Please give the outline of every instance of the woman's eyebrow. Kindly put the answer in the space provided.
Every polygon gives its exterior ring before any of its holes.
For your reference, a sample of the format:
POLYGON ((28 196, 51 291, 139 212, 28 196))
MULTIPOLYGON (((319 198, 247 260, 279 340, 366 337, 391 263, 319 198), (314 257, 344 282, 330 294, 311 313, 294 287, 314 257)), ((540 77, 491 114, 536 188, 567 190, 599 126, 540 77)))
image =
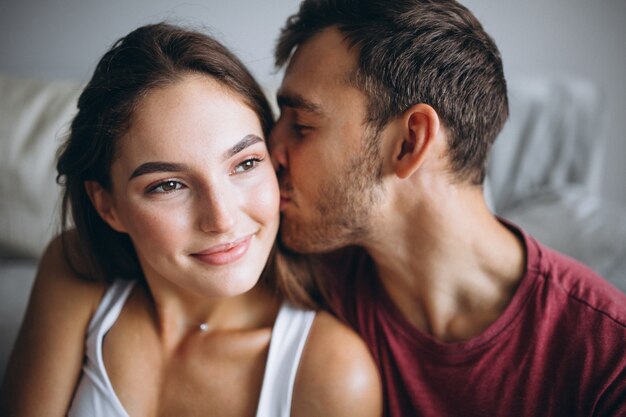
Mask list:
POLYGON ((255 144, 259 142, 263 142, 262 138, 256 135, 252 134, 248 134, 238 142, 232 147, 225 152, 222 159, 226 160, 232 157, 246 148, 255 144))
POLYGON ((184 164, 156 161, 154 162, 148 162, 141 165, 133 171, 129 179, 130 180, 134 178, 139 176, 157 172, 180 172, 187 171, 188 167, 184 164))
MULTIPOLYGON (((139 176, 159 172, 184 172, 190 170, 186 164, 157 161, 153 162, 148 162, 141 165, 133 171, 129 179, 130 180, 139 176)), ((260 137, 253 134, 248 134, 224 153, 223 159, 226 160, 232 157, 246 148, 264 140, 260 137)))

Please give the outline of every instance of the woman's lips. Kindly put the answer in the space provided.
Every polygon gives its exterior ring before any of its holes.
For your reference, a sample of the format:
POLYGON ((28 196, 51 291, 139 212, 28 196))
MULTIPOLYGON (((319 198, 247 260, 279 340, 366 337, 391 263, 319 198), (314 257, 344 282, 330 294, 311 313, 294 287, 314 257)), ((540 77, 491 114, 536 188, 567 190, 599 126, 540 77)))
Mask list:
POLYGON ((253 235, 248 235, 248 236, 226 244, 217 245, 202 251, 202 252, 192 254, 193 257, 204 263, 215 266, 227 265, 236 261, 243 257, 247 253, 253 235))

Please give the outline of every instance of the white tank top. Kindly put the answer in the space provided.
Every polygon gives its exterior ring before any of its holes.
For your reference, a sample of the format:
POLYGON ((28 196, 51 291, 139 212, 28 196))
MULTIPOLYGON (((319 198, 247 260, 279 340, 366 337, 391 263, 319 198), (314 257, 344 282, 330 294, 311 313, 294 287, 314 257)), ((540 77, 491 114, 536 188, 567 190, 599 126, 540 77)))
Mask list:
MULTIPOLYGON (((129 417, 113 389, 104 366, 102 350, 104 336, 114 324, 134 286, 134 281, 117 280, 107 290, 88 326, 85 358, 79 383, 67 415, 71 417, 129 417)), ((288 417, 290 413, 294 381, 301 355, 316 312, 296 308, 285 302, 280 309, 273 328, 256 417, 288 417)))

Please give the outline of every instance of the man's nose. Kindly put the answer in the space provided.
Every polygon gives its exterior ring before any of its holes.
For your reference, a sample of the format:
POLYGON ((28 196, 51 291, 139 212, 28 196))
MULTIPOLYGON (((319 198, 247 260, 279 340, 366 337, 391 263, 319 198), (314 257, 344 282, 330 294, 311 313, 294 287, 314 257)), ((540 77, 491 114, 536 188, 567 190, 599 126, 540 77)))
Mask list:
POLYGON ((205 197, 200 199, 199 209, 199 226, 202 231, 208 233, 225 233, 231 231, 234 227, 236 223, 236 205, 233 196, 228 193, 218 192, 215 190, 210 190, 205 193, 205 197))
POLYGON ((288 168, 288 156, 284 130, 283 126, 278 122, 273 129, 270 135, 270 152, 274 168, 278 172, 287 168, 288 168))

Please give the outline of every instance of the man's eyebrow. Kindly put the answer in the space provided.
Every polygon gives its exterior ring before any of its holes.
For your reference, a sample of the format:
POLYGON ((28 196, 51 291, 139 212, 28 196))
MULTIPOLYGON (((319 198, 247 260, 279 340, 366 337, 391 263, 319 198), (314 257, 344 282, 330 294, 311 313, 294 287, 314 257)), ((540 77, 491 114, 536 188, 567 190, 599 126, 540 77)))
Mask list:
POLYGON ((234 156, 238 153, 242 151, 246 148, 255 144, 259 142, 265 141, 260 137, 256 135, 252 134, 248 134, 238 142, 232 147, 225 152, 222 159, 226 160, 234 156))
POLYGON ((287 94, 283 93, 279 93, 277 96, 277 102, 280 107, 288 107, 305 110, 305 111, 319 115, 323 115, 323 112, 320 106, 298 95, 287 94))
POLYGON ((134 170, 129 179, 129 180, 139 176, 153 173, 162 172, 179 172, 188 171, 188 167, 184 164, 157 161, 155 162, 148 162, 141 165, 134 170))

